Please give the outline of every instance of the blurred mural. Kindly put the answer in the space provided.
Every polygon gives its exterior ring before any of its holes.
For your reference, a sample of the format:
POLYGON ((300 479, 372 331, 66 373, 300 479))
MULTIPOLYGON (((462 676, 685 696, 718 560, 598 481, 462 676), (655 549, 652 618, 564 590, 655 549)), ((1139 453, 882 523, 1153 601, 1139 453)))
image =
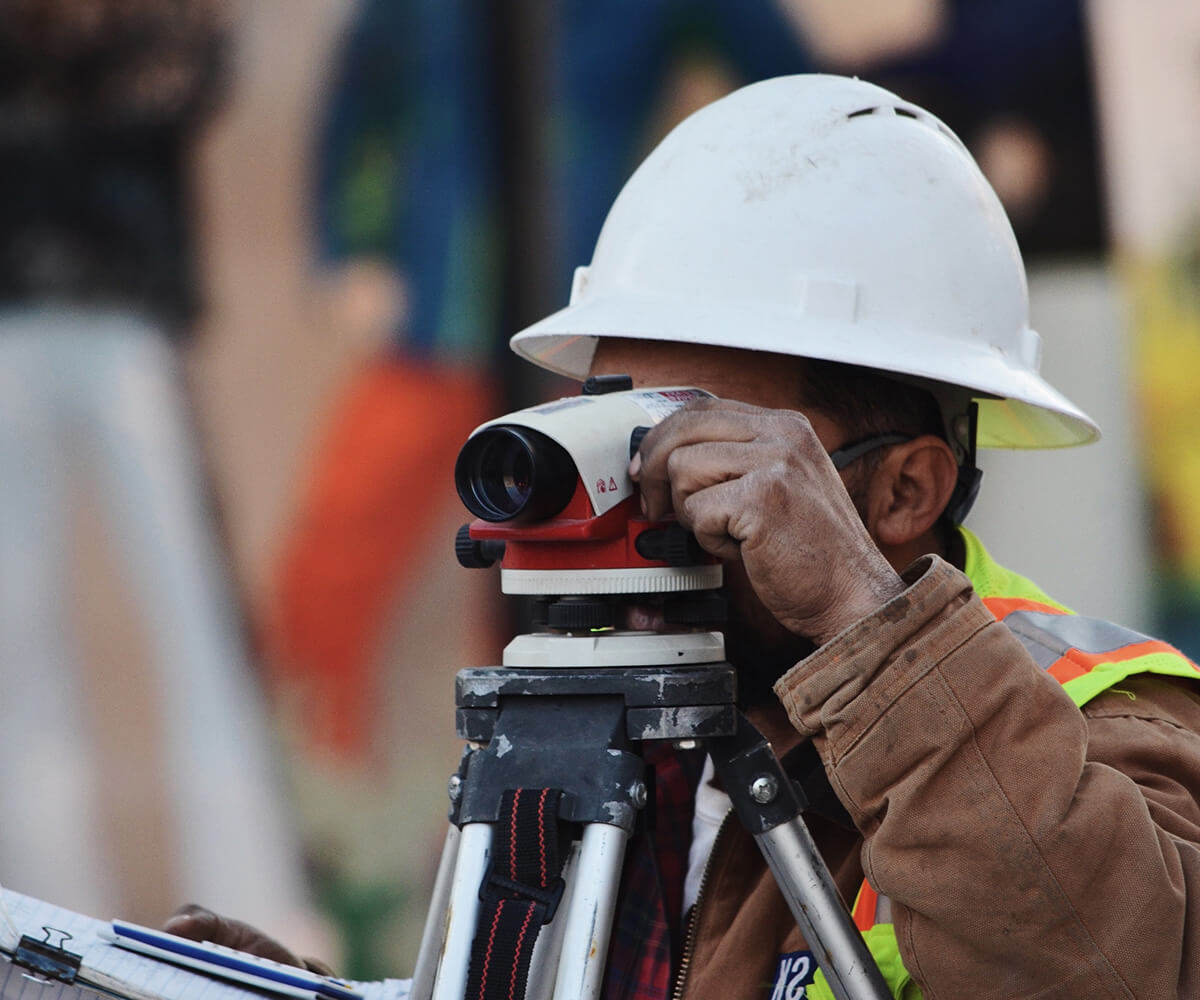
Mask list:
POLYGON ((1200 656, 1200 400, 1193 383, 1200 371, 1200 126, 1200 66, 1194 56, 1200 43, 1200 11, 1195 4, 1160 0, 1135 11, 1109 0, 1091 0, 1089 7, 1095 50, 1115 262, 1133 342, 1130 373, 1138 397, 1139 461, 1120 472, 1143 478, 1151 511, 1156 625, 1164 635, 1194 658, 1200 656))
MULTIPOLYGON (((178 368, 204 307, 196 265, 190 160, 196 139, 234 85, 226 59, 231 29, 220 6, 207 0, 71 3, 60 0, 5 0, 0 9, 0 706, 5 779, 0 784, 0 878, 10 887, 91 912, 139 912, 202 896, 311 942, 316 930, 296 831, 221 527, 210 493, 206 458, 193 431, 193 397, 178 368), (87 517, 100 527, 140 625, 144 669, 111 669, 82 644, 72 613, 76 521, 87 517)), ((91 592, 107 587, 104 576, 86 580, 91 592)))
POLYGON ((947 1, 885 12, 881 4, 796 3, 794 11, 827 41, 816 47, 829 67, 875 80, 935 111, 964 139, 997 191, 1011 219, 1029 272, 1031 321, 1043 338, 1042 374, 1100 423, 1104 435, 1097 445, 1051 452, 981 451, 984 485, 968 522, 1002 563, 1014 566, 1080 610, 1150 629, 1153 620, 1144 497, 1140 477, 1127 471, 1137 468, 1140 445, 1134 427, 1135 405, 1127 371, 1130 343, 1121 305, 1119 283, 1109 263, 1106 204, 1102 194, 1094 67, 1087 9, 1077 0, 947 1), (1117 577, 1099 567, 1121 566, 1117 577))
MULTIPOLYGON (((198 475, 189 494, 209 514, 241 649, 237 655, 263 741, 283 751, 269 791, 304 851, 303 885, 279 891, 303 912, 307 890, 323 919, 305 931, 283 910, 259 917, 267 930, 336 961, 342 974, 364 979, 410 972, 445 822, 445 782, 458 760, 451 686, 458 667, 494 663, 521 619, 490 573, 461 570, 449 553, 463 514, 450 481, 455 454, 472 427, 501 411, 575 388, 518 365, 504 347, 508 334, 564 303, 574 266, 586 263, 603 215, 626 175, 657 136, 691 109, 750 79, 811 69, 860 74, 928 106, 965 138, 1006 203, 1029 264, 1034 325, 1044 334, 1046 375, 1102 423, 1102 443, 1062 454, 985 454, 985 489, 971 520, 996 554, 1084 611, 1153 629, 1165 610, 1169 636, 1188 650, 1200 578, 1200 523, 1190 487, 1199 474, 1190 386, 1198 330, 1196 141, 1197 89, 1168 81, 1195 77, 1196 20, 1185 1, 1154 0, 1155 19, 1113 0, 564 0, 211 0, 225 32, 221 97, 194 131, 177 165, 193 192, 194 281, 203 301, 186 340, 172 341, 198 475)), ((93 780, 121 856, 119 886, 105 890, 95 908, 153 924, 181 900, 163 772, 162 710, 149 695, 164 655, 151 639, 163 621, 120 570, 123 533, 106 524, 85 483, 66 554, 84 676, 59 682, 85 690, 102 762, 134 751, 142 765, 93 780)), ((17 12, 93 9, 64 0, 0 0, 0 38, 17 12)), ((215 882, 186 888, 211 905, 224 905, 215 882)), ((0 379, 14 374, 0 344, 0 379)))

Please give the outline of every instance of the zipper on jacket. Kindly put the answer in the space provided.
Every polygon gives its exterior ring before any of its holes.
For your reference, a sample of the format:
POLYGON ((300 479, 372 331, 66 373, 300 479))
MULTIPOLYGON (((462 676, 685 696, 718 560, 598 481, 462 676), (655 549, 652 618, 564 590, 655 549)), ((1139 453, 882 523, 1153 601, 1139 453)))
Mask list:
POLYGON ((717 856, 718 850, 732 824, 735 812, 730 808, 723 819, 708 855, 697 892, 697 898, 689 913, 683 949, 675 985, 672 991, 672 1000, 682 1000, 697 933, 701 908, 709 878, 713 860, 717 856))

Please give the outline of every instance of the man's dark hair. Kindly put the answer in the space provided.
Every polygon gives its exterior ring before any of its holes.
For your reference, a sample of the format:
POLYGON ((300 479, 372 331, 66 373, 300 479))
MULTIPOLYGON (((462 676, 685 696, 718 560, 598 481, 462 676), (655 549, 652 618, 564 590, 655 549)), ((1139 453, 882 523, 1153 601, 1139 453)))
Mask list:
MULTIPOLYGON (((873 369, 817 359, 807 359, 801 369, 800 397, 806 404, 841 425, 847 433, 847 444, 886 434, 901 434, 914 437, 928 434, 947 441, 946 430, 938 401, 929 390, 896 379, 873 369)), ((862 456, 848 485, 856 506, 863 515, 858 487, 864 484, 886 455, 886 449, 878 449, 862 456)), ((945 514, 939 519, 938 528, 945 541, 953 525, 945 514)))
POLYGON ((850 442, 885 433, 897 433, 918 436, 928 434, 947 439, 938 402, 929 390, 899 381, 873 369, 810 358, 802 368, 800 394, 804 402, 845 427, 850 442))

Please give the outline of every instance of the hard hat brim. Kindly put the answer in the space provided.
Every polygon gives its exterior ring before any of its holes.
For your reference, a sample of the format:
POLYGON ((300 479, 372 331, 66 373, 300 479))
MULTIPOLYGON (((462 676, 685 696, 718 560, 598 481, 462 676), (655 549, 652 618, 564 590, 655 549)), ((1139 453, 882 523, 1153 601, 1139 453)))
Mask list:
MULTIPOLYGON (((682 307, 678 300, 667 302, 624 294, 619 297, 597 296, 564 308, 514 335, 509 344, 515 353, 539 366, 576 379, 587 377, 598 337, 729 346, 731 330, 738 330, 738 348, 778 352, 779 343, 789 343, 788 354, 856 365, 910 379, 924 379, 969 389, 979 402, 978 448, 1039 449, 1068 447, 1094 442, 1101 435, 1098 427, 1084 412, 1018 359, 1009 359, 990 344, 938 343, 943 338, 920 331, 873 330, 869 324, 793 314, 748 302, 744 310, 712 303, 682 307)), ((679 372, 680 380, 687 381, 687 371, 679 372)))

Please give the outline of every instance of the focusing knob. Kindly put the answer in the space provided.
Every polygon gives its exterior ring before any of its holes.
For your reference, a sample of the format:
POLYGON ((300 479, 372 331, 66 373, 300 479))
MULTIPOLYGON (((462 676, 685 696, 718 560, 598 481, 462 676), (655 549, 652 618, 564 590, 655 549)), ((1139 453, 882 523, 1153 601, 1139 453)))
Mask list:
POLYGON ((506 543, 499 540, 479 540, 471 538, 469 534, 469 525, 464 524, 457 531, 455 541, 455 554, 460 565, 466 568, 487 568, 503 558, 506 543))
POLYGON ((648 434, 651 428, 647 426, 640 425, 633 428, 630 438, 629 451, 630 460, 637 453, 645 436, 648 434))
POLYGON ((672 566, 692 566, 706 561, 706 555, 693 535, 674 521, 661 528, 650 528, 639 534, 635 541, 635 548, 638 554, 649 561, 664 562, 672 566))

